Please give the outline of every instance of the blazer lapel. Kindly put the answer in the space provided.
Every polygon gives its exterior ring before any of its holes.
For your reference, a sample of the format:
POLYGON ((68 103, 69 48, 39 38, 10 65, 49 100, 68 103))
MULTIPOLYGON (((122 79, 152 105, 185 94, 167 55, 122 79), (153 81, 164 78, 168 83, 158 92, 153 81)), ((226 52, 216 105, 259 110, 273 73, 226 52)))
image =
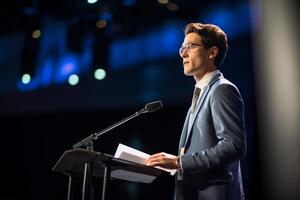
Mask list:
MULTIPOLYGON (((190 113, 190 109, 189 111, 189 115, 187 116, 191 121, 191 125, 189 130, 188 127, 188 125, 186 129, 188 129, 186 134, 186 136, 184 142, 184 146, 186 146, 187 142, 189 139, 191 131, 193 127, 194 123, 199 111, 202 106, 205 99, 210 89, 212 84, 213 84, 218 80, 223 77, 222 74, 223 73, 218 73, 213 77, 206 87, 205 87, 201 90, 203 91, 200 97, 199 102, 198 102, 195 110, 195 114, 192 117, 192 118, 189 117, 190 113)), ((188 124, 190 122, 188 122, 184 124, 188 124)), ((187 121, 189 121, 188 119, 187 121)))
POLYGON ((186 117, 182 131, 179 144, 179 148, 178 148, 180 151, 180 148, 185 146, 185 142, 187 137, 188 130, 188 126, 190 114, 190 108, 187 113, 186 117))
POLYGON ((206 97, 209 90, 209 87, 206 87, 201 90, 203 91, 198 102, 195 110, 195 114, 190 118, 191 122, 190 130, 189 128, 187 131, 187 135, 185 141, 184 146, 186 146, 186 144, 189 138, 190 134, 191 131, 195 120, 197 116, 200 109, 201 108, 205 98, 206 97))

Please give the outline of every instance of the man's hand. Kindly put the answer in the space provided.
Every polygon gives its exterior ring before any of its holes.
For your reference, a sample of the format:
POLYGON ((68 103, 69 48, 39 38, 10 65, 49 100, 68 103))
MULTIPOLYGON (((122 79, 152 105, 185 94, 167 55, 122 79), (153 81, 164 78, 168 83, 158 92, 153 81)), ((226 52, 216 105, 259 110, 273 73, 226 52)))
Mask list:
POLYGON ((145 165, 150 166, 157 166, 162 167, 168 169, 178 169, 180 167, 177 161, 178 159, 178 157, 174 155, 169 154, 162 152, 160 153, 159 153, 152 155, 145 161, 145 165))

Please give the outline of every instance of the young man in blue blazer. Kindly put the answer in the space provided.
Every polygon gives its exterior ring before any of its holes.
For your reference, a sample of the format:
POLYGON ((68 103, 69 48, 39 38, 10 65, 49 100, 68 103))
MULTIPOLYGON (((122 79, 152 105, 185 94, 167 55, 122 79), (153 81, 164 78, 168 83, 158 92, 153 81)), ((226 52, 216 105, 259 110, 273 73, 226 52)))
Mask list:
POLYGON ((240 166, 240 160, 245 155, 246 149, 246 137, 244 121, 244 104, 240 93, 235 85, 223 77, 222 73, 218 69, 223 62, 227 52, 228 47, 226 34, 218 26, 210 24, 190 23, 185 27, 185 37, 179 52, 183 64, 184 74, 187 76, 192 76, 195 80, 195 87, 192 105, 187 114, 183 128, 179 144, 179 152, 177 156, 162 152, 153 155, 146 161, 146 165, 151 166, 158 166, 170 169, 177 169, 175 195, 177 200, 240 200, 244 199, 242 180, 240 166))

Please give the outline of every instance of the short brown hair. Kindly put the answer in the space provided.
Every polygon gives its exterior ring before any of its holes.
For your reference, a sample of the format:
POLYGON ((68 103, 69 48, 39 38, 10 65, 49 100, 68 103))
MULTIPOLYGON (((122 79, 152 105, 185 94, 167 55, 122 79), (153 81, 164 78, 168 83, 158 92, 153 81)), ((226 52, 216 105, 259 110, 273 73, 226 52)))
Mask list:
POLYGON ((218 47, 218 53, 214 61, 214 64, 218 67, 222 64, 224 60, 227 53, 228 47, 227 41, 227 37, 224 31, 219 27, 215 25, 211 24, 193 23, 188 23, 190 24, 186 25, 184 33, 186 35, 190 33, 196 33, 201 36, 203 44, 206 48, 210 48, 214 46, 218 47))

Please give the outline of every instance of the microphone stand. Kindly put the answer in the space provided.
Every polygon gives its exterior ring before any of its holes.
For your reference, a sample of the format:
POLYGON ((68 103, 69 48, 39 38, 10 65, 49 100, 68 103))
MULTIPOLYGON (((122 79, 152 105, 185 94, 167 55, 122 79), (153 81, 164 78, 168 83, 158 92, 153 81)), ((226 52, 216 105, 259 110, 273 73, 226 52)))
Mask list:
POLYGON ((124 123, 140 115, 148 112, 147 109, 144 108, 139 111, 138 111, 124 119, 110 126, 99 132, 94 133, 77 143, 73 145, 73 149, 76 149, 82 146, 85 146, 87 149, 92 151, 93 149, 93 140, 96 140, 98 137, 107 132, 124 123))
MULTIPOLYGON (((93 140, 96 140, 98 137, 114 128, 142 114, 149 112, 149 111, 146 107, 138 111, 124 119, 114 124, 99 132, 94 133, 77 143, 73 145, 73 149, 76 149, 82 146, 84 146, 89 150, 93 151, 93 140)), ((92 184, 92 167, 91 163, 85 163, 82 190, 82 200, 84 200, 85 196, 86 182, 87 176, 88 174, 90 193, 90 198, 91 200, 94 198, 92 184)), ((106 192, 107 188, 107 184, 110 179, 110 172, 111 168, 110 165, 106 165, 104 169, 103 183, 102 190, 102 200, 108 199, 106 192)), ((71 185, 72 178, 70 175, 69 179, 68 198, 68 200, 70 199, 71 185)))

